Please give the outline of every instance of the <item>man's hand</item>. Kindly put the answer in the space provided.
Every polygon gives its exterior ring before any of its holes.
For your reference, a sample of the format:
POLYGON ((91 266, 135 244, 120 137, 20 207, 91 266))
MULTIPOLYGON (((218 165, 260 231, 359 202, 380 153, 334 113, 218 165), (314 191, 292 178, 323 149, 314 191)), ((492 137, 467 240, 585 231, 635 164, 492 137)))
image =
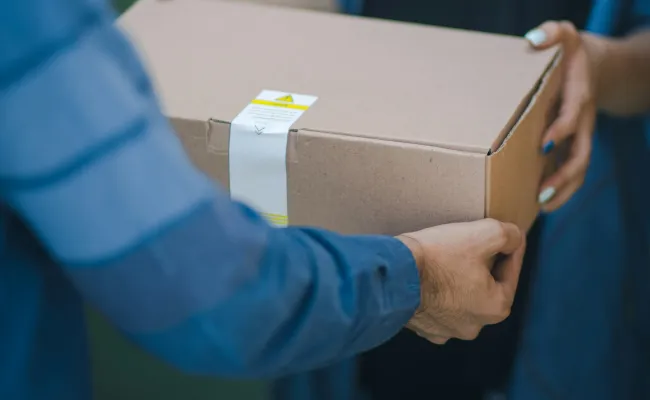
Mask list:
POLYGON ((490 219, 475 222, 445 225, 398 236, 414 253, 421 277, 421 305, 407 326, 420 335, 437 344, 443 344, 451 338, 474 340, 485 325, 499 323, 509 316, 517 286, 525 248, 525 236, 516 226, 490 219))
POLYGON ((558 171, 542 183, 539 196, 539 201, 545 211, 553 211, 565 203, 580 187, 584 181, 591 154, 592 143, 596 114, 595 85, 595 64, 580 34, 571 22, 560 22, 550 21, 527 33, 526 38, 535 49, 545 49, 553 46, 560 45, 564 54, 563 73, 563 84, 561 94, 561 105, 558 117, 550 126, 544 136, 542 146, 542 153, 547 154, 557 145, 564 141, 571 140, 569 157, 558 171))

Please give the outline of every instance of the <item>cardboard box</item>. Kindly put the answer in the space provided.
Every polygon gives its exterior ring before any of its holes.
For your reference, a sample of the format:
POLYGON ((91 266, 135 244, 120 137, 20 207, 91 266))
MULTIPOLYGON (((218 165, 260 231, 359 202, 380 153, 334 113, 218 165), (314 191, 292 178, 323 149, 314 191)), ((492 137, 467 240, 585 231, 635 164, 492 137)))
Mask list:
MULTIPOLYGON (((141 0, 119 21, 140 50, 159 90, 166 112, 194 163, 210 176, 232 190, 254 182, 261 192, 246 200, 282 223, 282 213, 264 209, 265 189, 276 200, 284 195, 289 224, 318 226, 346 233, 395 234, 438 224, 492 217, 529 228, 538 213, 537 194, 545 163, 540 151, 542 133, 554 114, 560 82, 559 57, 556 50, 533 52, 524 39, 292 9, 212 0, 141 0), (250 135, 254 120, 241 121, 242 110, 255 114, 254 105, 293 112, 287 100, 315 95, 315 103, 298 110, 302 115, 284 131, 285 146, 272 145, 285 152, 279 161, 250 135), (252 156, 238 148, 241 136, 250 139, 252 156), (274 94, 263 90, 278 90, 278 98, 266 98, 274 94), (271 171, 278 173, 267 181, 263 176, 271 171), (247 168, 251 174, 242 178, 241 171, 247 168)), ((259 137, 271 140, 277 126, 271 120, 270 132, 257 132, 259 137)))
POLYGON ((227 0, 230 1, 255 3, 265 5, 289 7, 319 11, 335 12, 339 10, 339 0, 227 0))

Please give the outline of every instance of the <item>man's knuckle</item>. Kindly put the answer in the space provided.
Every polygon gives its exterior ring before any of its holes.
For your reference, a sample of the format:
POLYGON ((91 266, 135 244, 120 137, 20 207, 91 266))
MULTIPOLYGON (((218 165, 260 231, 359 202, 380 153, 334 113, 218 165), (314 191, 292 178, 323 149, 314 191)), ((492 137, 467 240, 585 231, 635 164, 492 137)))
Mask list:
POLYGON ((503 223, 499 221, 494 219, 490 219, 489 221, 490 225, 490 228, 494 235, 498 240, 503 241, 507 239, 507 232, 505 227, 503 223))
POLYGON ((497 318, 501 320, 502 321, 508 318, 511 314, 511 306, 508 302, 508 304, 504 304, 500 309, 497 314, 497 318))
POLYGON ((508 238, 508 233, 505 224, 501 223, 498 223, 497 233, 499 238, 504 241, 508 238))
POLYGON ((487 218, 484 220, 484 224, 490 228, 492 229, 497 225, 499 224, 499 221, 493 218, 487 218))
POLYGON ((430 339, 433 343, 438 345, 442 345, 446 344, 449 339, 448 338, 440 337, 434 337, 430 339))
POLYGON ((462 332, 460 339, 469 341, 474 340, 478 337, 481 330, 481 326, 471 326, 467 328, 462 332))
POLYGON ((510 316, 512 307, 512 303, 509 299, 504 296, 497 300, 491 303, 491 305, 485 311, 483 315, 482 321, 486 324, 496 324, 502 322, 510 316))
POLYGON ((501 298, 501 299, 498 305, 497 314, 497 316, 503 320, 509 317, 511 313, 512 305, 513 302, 511 298, 505 295, 501 298))

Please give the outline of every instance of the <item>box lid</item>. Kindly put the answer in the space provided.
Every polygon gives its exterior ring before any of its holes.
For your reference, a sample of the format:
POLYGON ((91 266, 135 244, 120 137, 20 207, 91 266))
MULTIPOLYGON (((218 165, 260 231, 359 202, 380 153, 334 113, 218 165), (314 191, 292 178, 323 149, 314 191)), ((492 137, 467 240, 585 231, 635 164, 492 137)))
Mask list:
POLYGON ((533 52, 523 39, 503 36, 275 7, 210 0, 142 0, 125 14, 120 22, 135 42, 152 71, 166 111, 170 117, 205 120, 212 119, 231 121, 261 90, 268 89, 318 96, 318 101, 293 127, 325 132, 437 146, 451 149, 485 153, 503 138, 520 109, 554 57, 556 51, 533 52))

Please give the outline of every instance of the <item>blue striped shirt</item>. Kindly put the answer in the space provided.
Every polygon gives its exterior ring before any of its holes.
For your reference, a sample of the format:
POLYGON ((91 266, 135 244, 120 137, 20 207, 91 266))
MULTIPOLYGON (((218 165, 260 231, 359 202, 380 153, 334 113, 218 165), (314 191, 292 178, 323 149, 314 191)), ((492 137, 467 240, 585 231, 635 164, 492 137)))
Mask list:
POLYGON ((26 0, 0 4, 0 399, 90 399, 87 353, 81 303, 84 298, 106 315, 122 332, 146 350, 189 373, 241 377, 276 376, 325 365, 377 345, 399 331, 419 304, 419 281, 412 254, 397 239, 381 236, 343 236, 318 229, 270 227, 253 209, 230 201, 226 193, 194 168, 159 108, 151 83, 129 43, 114 26, 114 12, 101 0, 26 0))

